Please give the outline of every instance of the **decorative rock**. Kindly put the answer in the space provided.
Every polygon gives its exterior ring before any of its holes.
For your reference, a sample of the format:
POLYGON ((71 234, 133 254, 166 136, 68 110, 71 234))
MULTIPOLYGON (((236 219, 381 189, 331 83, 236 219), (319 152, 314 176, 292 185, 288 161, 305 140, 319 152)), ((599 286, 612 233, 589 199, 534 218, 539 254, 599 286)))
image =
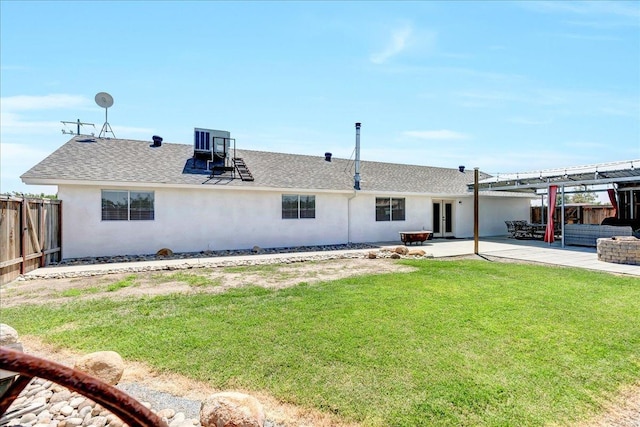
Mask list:
POLYGON ((399 259, 402 257, 397 253, 392 253, 390 256, 390 258, 395 259, 399 259))
POLYGON ((107 418, 103 416, 99 416, 91 419, 91 425, 95 427, 103 427, 107 425, 107 418))
POLYGON ((395 253, 402 255, 406 255, 409 253, 409 249, 405 246, 399 246, 395 248, 395 253))
POLYGON ((113 351, 101 351, 99 352, 91 353, 84 356, 77 360, 74 367, 111 385, 116 385, 121 378, 124 371, 124 363, 121 356, 117 353, 113 351))
POLYGON ((407 255, 412 256, 423 256, 427 253, 424 250, 420 249, 410 249, 407 255))
POLYGON ((69 403, 70 406, 77 409, 86 399, 83 397, 76 397, 72 399, 71 399, 69 403))
POLYGON ((61 408, 60 408, 59 412, 64 416, 68 416, 72 414, 74 412, 74 408, 66 404, 66 405, 61 408))
POLYGON ((4 346, 10 344, 14 344, 18 343, 19 336, 16 330, 10 326, 5 324, 0 324, 0 346, 4 346))
POLYGON ((253 397, 245 394, 234 392, 222 392, 210 396, 202 402, 200 413, 200 421, 203 427, 264 427, 265 415, 261 404, 253 397))
POLYGON ((31 423, 31 422, 36 420, 37 418, 35 414, 31 413, 27 413, 20 418, 20 423, 22 424, 26 424, 31 423))
POLYGON ((157 415, 162 418, 163 417, 169 419, 173 418, 176 414, 175 410, 174 409, 166 408, 168 409, 164 409, 157 412, 157 415))
POLYGON ((157 257, 171 257, 175 254, 174 253, 171 249, 167 248, 163 248, 159 250, 158 250, 156 254, 157 257))
POLYGON ((367 254, 368 259, 375 259, 377 258, 377 254, 376 253, 372 251, 367 254))
POLYGON ((180 412, 179 412, 174 415, 174 416, 169 425, 169 427, 176 427, 181 424, 186 420, 186 417, 184 413, 180 412))

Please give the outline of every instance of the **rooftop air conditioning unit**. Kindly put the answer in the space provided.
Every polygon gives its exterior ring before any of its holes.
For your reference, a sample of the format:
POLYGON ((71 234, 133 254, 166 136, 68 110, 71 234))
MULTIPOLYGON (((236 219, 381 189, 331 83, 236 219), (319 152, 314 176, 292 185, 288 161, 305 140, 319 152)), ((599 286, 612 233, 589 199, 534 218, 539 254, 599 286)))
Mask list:
POLYGON ((228 156, 231 141, 230 132, 226 131, 208 129, 198 128, 194 128, 194 153, 196 157, 205 157, 212 160, 214 155, 218 157, 224 158, 228 156))

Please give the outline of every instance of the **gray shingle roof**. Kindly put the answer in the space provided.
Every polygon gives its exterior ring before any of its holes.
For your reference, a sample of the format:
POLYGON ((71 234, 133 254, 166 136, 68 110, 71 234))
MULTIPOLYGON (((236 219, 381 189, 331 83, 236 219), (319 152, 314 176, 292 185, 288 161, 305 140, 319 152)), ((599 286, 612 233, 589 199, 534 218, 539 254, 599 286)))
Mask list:
MULTIPOLYGON (((76 136, 21 176, 25 182, 36 184, 72 183, 87 184, 92 182, 109 183, 195 185, 212 186, 223 185, 232 187, 325 190, 350 191, 353 187, 353 161, 333 157, 332 162, 326 162, 323 155, 313 156, 246 150, 237 150, 235 155, 244 159, 255 180, 251 181, 230 180, 219 177, 211 179, 206 171, 195 173, 187 167, 193 156, 193 145, 165 143, 160 147, 151 147, 151 141, 88 138, 84 136, 76 136)), ((473 182, 473 169, 462 173, 459 169, 361 161, 361 189, 365 191, 456 195, 469 194, 467 185, 473 182)), ((481 173, 481 179, 489 176, 481 173)))

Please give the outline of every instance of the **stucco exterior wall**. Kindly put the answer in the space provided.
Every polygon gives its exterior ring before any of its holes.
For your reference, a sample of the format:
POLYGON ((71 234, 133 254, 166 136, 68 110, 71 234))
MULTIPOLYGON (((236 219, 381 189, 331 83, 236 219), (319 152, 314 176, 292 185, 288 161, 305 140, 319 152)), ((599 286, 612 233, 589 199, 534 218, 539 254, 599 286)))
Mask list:
POLYGON ((403 196, 383 194, 374 194, 358 193, 357 197, 350 199, 350 238, 352 243, 399 241, 399 231, 428 230, 431 216, 431 198, 423 196, 403 196), (405 221, 376 221, 375 201, 376 197, 405 197, 405 221))
MULTIPOLYGON (((507 235, 507 230, 504 221, 520 219, 529 220, 530 212, 530 199, 526 198, 498 197, 483 197, 480 192, 479 207, 479 237, 500 236, 507 235)), ((456 237, 467 238, 473 238, 473 197, 459 199, 456 211, 456 237)))
MULTIPOLYGON (((207 189, 163 188, 154 190, 155 219, 148 221, 101 221, 101 189, 152 191, 148 188, 60 185, 58 195, 63 202, 62 258, 88 257, 134 254, 151 254, 164 247, 180 252, 251 248, 255 245, 262 247, 282 247, 374 242, 398 242, 400 231, 431 230, 433 222, 433 198, 428 196, 356 193, 315 193, 311 191, 287 191, 286 194, 313 194, 316 198, 316 219, 282 219, 281 191, 243 191, 220 189, 207 189), (405 197, 405 221, 375 221, 375 197, 405 197)), ((500 197, 480 197, 480 236, 506 235, 505 220, 529 218, 529 199, 500 197)), ((454 199, 454 236, 460 238, 473 238, 473 197, 465 197, 454 199)))
POLYGON ((530 220, 530 199, 501 197, 488 197, 486 198, 480 198, 479 211, 480 220, 480 236, 504 236, 508 234, 504 220, 530 220))
MULTIPOLYGON (((281 192, 229 191, 206 191, 191 189, 158 189, 154 191, 155 203, 155 219, 151 221, 101 221, 101 190, 119 188, 60 186, 58 194, 63 203, 63 258, 133 254, 150 254, 165 246, 176 252, 251 248, 255 245, 263 247, 277 247, 347 243, 347 209, 346 196, 341 194, 316 193, 316 219, 282 219, 281 208, 281 192)), ((151 191, 128 186, 127 190, 151 191)), ((313 194, 308 191, 299 194, 313 194)))

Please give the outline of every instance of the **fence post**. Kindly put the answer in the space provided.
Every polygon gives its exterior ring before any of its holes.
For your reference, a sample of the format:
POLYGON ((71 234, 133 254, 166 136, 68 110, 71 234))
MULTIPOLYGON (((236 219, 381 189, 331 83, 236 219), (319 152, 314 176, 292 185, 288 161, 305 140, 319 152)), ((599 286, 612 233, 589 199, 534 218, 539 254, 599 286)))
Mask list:
POLYGON ((22 260, 20 266, 20 275, 25 274, 26 266, 26 248, 27 244, 26 240, 28 227, 26 225, 27 220, 26 217, 26 199, 22 198, 20 202, 21 212, 20 228, 21 234, 21 256, 22 260))
POLYGON ((47 247, 45 236, 45 205, 43 199, 38 202, 39 212, 38 218, 39 236, 40 246, 41 252, 40 263, 40 267, 45 267, 45 251, 47 247))

